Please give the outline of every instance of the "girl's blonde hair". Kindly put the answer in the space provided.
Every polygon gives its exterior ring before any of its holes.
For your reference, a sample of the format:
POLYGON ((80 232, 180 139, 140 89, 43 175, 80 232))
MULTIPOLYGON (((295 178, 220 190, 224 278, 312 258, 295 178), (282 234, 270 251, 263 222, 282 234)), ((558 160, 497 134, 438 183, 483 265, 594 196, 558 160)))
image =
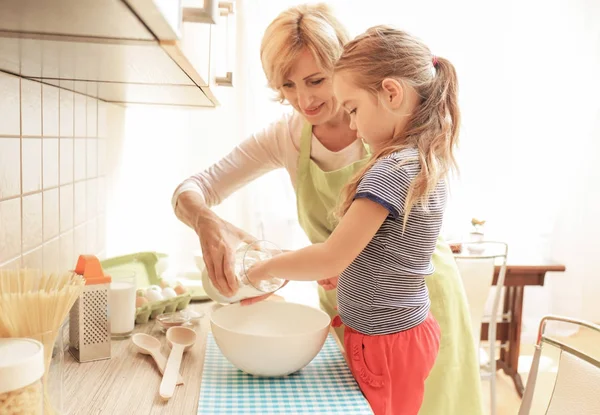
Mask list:
POLYGON ((401 135, 392 139, 390 145, 373 155, 367 164, 344 188, 338 214, 343 215, 351 205, 360 181, 366 172, 382 157, 405 148, 417 148, 420 170, 409 188, 404 208, 404 226, 412 208, 419 202, 426 210, 428 206, 428 197, 442 179, 452 170, 457 170, 454 149, 458 143, 459 129, 461 117, 458 102, 458 85, 455 67, 446 59, 433 56, 427 46, 418 39, 400 30, 385 26, 374 26, 346 45, 343 52, 334 69, 335 73, 346 72, 351 74, 353 85, 371 92, 377 97, 382 89, 382 81, 387 78, 396 79, 413 87, 419 96, 420 101, 401 135))
POLYGON ((324 4, 316 4, 312 5, 304 4, 287 9, 276 17, 267 28, 263 36, 260 53, 263 68, 270 87, 278 93, 278 100, 283 103, 284 99, 281 88, 285 78, 289 73, 299 54, 305 49, 310 51, 321 68, 332 73, 334 64, 341 54, 344 46, 349 40, 349 36, 346 30, 333 14, 328 6, 324 4))

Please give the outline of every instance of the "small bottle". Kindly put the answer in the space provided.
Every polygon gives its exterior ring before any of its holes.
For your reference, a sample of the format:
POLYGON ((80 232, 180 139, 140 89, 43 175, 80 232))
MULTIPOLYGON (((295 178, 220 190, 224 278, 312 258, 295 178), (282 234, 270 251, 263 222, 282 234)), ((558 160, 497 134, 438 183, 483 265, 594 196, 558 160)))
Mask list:
POLYGON ((32 339, 18 338, 1 338, 0 343, 0 415, 43 415, 43 378, 45 370, 44 359, 44 349, 42 343, 32 339))
POLYGON ((265 241, 256 241, 256 242, 241 245, 236 251, 235 256, 234 272, 238 282, 239 288, 236 294, 230 297, 225 296, 216 289, 209 278, 207 269, 205 267, 202 273, 202 281, 203 287, 209 297, 216 302, 222 304, 226 304, 238 302, 244 299, 256 297, 269 293, 275 292, 284 284, 285 280, 278 278, 260 281, 255 287, 246 277, 248 271, 255 263, 269 259, 281 253, 281 249, 271 242, 265 241))

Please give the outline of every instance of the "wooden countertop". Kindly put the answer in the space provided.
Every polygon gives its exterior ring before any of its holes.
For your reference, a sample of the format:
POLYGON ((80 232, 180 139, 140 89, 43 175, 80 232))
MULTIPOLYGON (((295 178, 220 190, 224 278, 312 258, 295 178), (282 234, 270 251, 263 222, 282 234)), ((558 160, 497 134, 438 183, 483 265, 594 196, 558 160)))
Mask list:
MULTIPOLYGON (((173 397, 167 401, 162 400, 158 393, 162 378, 152 358, 137 352, 130 339, 116 341, 112 341, 112 359, 79 364, 70 353, 65 352, 64 401, 64 413, 70 415, 80 414, 84 415, 101 414, 119 415, 140 414, 154 414, 189 415, 197 413, 207 334, 210 329, 209 315, 218 305, 212 302, 191 303, 190 308, 206 313, 199 325, 193 326, 198 334, 198 342, 184 355, 180 372, 184 380, 184 385, 177 386, 173 397)), ((154 320, 150 320, 146 325, 136 325, 135 332, 147 333, 156 337, 161 341, 163 355, 168 356, 169 350, 165 336, 160 330, 160 326, 154 320)))
MULTIPOLYGON (((111 359, 84 363, 78 363, 69 352, 65 352, 64 399, 64 415, 94 415, 99 414, 120 415, 141 414, 195 415, 197 411, 204 360, 207 335, 210 330, 210 316, 213 310, 221 306, 211 301, 199 303, 191 303, 189 307, 205 314, 199 325, 193 326, 198 334, 198 341, 189 351, 184 354, 180 371, 185 383, 176 387, 173 397, 167 401, 162 400, 158 393, 162 377, 152 357, 138 353, 130 339, 112 341, 111 359)), ((135 331, 153 335, 161 341, 162 346, 161 351, 167 357, 170 350, 167 344, 166 338, 156 320, 150 320, 146 325, 135 325, 135 331)), ((281 297, 274 295, 265 301, 284 301, 281 297)))

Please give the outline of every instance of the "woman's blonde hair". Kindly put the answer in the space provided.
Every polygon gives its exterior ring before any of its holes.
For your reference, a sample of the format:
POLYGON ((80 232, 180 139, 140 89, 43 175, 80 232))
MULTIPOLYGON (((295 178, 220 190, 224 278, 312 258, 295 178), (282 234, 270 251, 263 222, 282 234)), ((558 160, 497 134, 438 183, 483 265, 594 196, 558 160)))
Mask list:
POLYGON ((287 9, 276 17, 267 28, 263 36, 260 53, 263 68, 270 87, 278 93, 278 100, 282 103, 284 99, 281 88, 285 78, 289 73, 297 57, 305 49, 310 51, 321 68, 332 73, 334 64, 341 54, 344 46, 349 40, 349 36, 346 30, 333 14, 328 6, 324 4, 316 4, 312 5, 304 4, 287 9))
POLYGON ((346 186, 342 194, 341 202, 338 214, 343 215, 351 205, 358 186, 363 176, 374 164, 380 158, 405 148, 417 148, 420 170, 409 188, 404 208, 404 226, 412 208, 419 202, 426 210, 428 206, 428 197, 438 184, 452 170, 457 170, 454 149, 458 142, 459 130, 461 117, 458 102, 458 85, 455 67, 446 59, 433 56, 427 46, 420 40, 403 31, 385 26, 374 26, 346 45, 343 52, 334 69, 335 73, 346 72, 351 74, 353 85, 372 93, 377 97, 382 88, 382 81, 387 78, 396 79, 411 86, 420 97, 420 101, 401 135, 392 139, 390 145, 373 155, 367 164, 346 186))

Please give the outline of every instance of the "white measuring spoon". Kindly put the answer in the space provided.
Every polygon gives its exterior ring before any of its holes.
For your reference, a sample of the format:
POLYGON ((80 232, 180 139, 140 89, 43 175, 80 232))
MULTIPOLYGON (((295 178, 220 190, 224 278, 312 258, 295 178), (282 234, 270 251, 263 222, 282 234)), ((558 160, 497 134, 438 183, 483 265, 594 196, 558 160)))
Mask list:
POLYGON ((171 398, 174 392, 177 376, 181 363, 183 353, 193 346, 196 341, 197 336, 194 330, 184 327, 172 327, 167 330, 166 336, 168 341, 172 348, 171 352, 169 356, 159 391, 160 396, 164 399, 168 399, 171 398))
MULTIPOLYGON (((161 345, 159 340, 154 337, 144 333, 137 333, 132 336, 132 341, 136 347, 139 353, 152 356, 161 374, 164 374, 167 361, 166 357, 160 352, 161 345)), ((178 374, 177 385, 184 384, 183 379, 180 374, 178 374)))

